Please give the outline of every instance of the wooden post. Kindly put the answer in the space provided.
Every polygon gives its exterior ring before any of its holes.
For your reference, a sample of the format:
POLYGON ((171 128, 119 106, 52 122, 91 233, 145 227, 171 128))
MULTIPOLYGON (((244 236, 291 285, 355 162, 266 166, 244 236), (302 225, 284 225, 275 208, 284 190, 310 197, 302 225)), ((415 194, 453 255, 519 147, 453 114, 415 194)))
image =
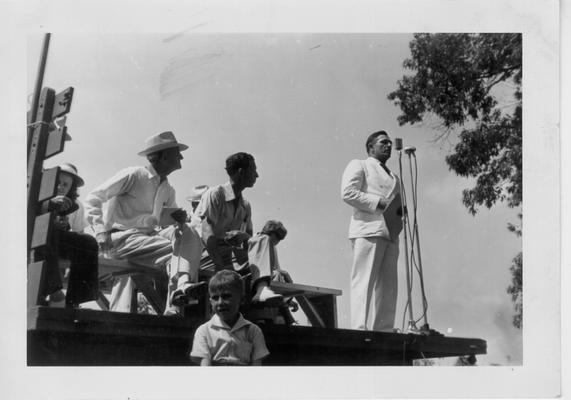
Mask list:
POLYGON ((53 261, 42 261, 42 257, 38 257, 36 249, 50 245, 53 219, 51 213, 41 210, 41 203, 52 198, 56 195, 56 191, 59 169, 55 168, 47 171, 43 171, 43 163, 45 159, 63 151, 66 134, 64 125, 50 132, 50 125, 53 119, 64 115, 69 112, 73 95, 73 88, 69 88, 56 95, 54 90, 50 88, 43 88, 35 109, 30 111, 31 118, 36 121, 28 130, 27 191, 27 238, 28 264, 28 306, 40 304, 44 295, 44 290, 47 268, 58 268, 48 263, 53 261))
MULTIPOLYGON (((33 100, 28 119, 27 123, 31 124, 37 121, 37 114, 40 97, 40 92, 42 88, 49 46, 51 34, 46 32, 43 43, 38 70, 33 96, 33 100)), ((31 138, 34 128, 32 127, 28 127, 28 156, 29 158, 30 146, 32 141, 31 138)))
POLYGON ((48 141, 49 126, 52 116, 55 98, 55 90, 48 88, 44 88, 42 93, 38 107, 38 124, 34 126, 29 145, 29 152, 27 168, 27 248, 31 251, 31 244, 36 216, 39 208, 38 199, 40 192, 42 177, 43 162, 45 158, 46 149, 48 141))

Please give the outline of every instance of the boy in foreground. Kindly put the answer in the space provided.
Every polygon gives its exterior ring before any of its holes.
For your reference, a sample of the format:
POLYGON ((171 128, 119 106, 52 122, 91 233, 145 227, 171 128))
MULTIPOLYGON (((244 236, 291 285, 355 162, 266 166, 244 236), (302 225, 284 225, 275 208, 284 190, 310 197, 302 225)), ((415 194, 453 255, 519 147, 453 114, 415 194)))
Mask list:
POLYGON ((210 320, 202 325, 196 330, 190 355, 192 361, 203 366, 241 366, 246 365, 261 366, 261 360, 269 354, 261 329, 256 325, 244 318, 239 311, 244 292, 244 284, 239 274, 229 270, 222 270, 215 274, 209 282, 209 291, 211 306, 215 313, 210 320))

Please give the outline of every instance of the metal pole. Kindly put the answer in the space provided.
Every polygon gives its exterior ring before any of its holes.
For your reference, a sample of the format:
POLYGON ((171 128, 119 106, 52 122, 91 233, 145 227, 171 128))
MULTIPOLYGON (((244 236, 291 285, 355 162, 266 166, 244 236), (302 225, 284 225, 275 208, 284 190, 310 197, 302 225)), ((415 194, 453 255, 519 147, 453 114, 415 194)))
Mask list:
MULTIPOLYGON (((425 291, 424 286, 423 271, 422 266, 420 245, 419 238, 418 227, 416 214, 417 208, 417 199, 416 195, 417 191, 417 186, 413 178, 412 169, 412 160, 411 153, 408 153, 409 159, 409 165, 411 176, 411 182, 413 194, 413 207, 414 213, 413 230, 413 234, 415 239, 417 251, 417 258, 418 262, 421 293, 423 304, 423 314, 424 326, 421 328, 429 329, 427 318, 427 312, 425 291)), ((412 152, 415 158, 415 164, 416 162, 416 155, 412 152)))
POLYGON ((402 151, 399 150, 399 174, 401 178, 399 181, 399 188, 401 199, 402 206, 403 210, 402 215, 402 221, 404 236, 405 258, 405 263, 407 286, 407 297, 409 317, 409 324, 407 330, 411 330, 416 328, 413 315, 413 309, 411 293, 411 287, 410 266, 408 248, 407 222, 406 201, 402 179, 402 151))
MULTIPOLYGON (((38 108, 40 95, 42 89, 44 76, 48 53, 51 34, 47 32, 44 37, 40 58, 34 91, 33 96, 33 100, 29 120, 26 122, 29 124, 36 122, 38 108)), ((28 126, 28 156, 29 154, 29 147, 31 140, 31 136, 33 131, 33 127, 28 126)))

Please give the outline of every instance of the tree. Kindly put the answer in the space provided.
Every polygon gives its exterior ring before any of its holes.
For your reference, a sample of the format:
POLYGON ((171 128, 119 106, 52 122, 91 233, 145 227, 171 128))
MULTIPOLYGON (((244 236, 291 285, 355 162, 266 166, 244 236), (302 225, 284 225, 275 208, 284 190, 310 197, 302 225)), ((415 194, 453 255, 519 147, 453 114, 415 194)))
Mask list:
MULTIPOLYGON (((398 88, 387 96, 403 111, 398 120, 400 125, 417 123, 435 115, 442 124, 437 140, 447 138, 451 132, 461 129, 452 153, 446 156, 446 162, 451 170, 461 176, 475 178, 474 187, 463 190, 462 201, 472 215, 476 214, 479 206, 490 208, 498 202, 504 202, 510 207, 520 206, 522 201, 522 41, 521 34, 415 34, 410 44, 411 58, 405 60, 403 66, 415 74, 405 76, 397 82, 398 88), (503 100, 509 92, 510 101, 503 100)), ((521 254, 518 261, 512 264, 512 277, 521 276, 521 254)), ((508 290, 511 295, 521 299, 521 287, 514 284, 508 290)), ((516 303, 516 312, 520 313, 519 324, 513 324, 521 328, 521 303, 516 303)))
MULTIPOLYGON (((512 259, 512 263, 510 270, 512 277, 512 283, 508 286, 507 291, 511 296, 516 313, 513 317, 512 322, 515 327, 520 328, 522 327, 523 307, 522 284, 522 272, 523 256, 521 251, 512 259)), ((519 237, 522 235, 521 226, 516 226, 512 224, 508 224, 508 229, 519 237)), ((522 219, 522 214, 520 213, 518 218, 522 219)))

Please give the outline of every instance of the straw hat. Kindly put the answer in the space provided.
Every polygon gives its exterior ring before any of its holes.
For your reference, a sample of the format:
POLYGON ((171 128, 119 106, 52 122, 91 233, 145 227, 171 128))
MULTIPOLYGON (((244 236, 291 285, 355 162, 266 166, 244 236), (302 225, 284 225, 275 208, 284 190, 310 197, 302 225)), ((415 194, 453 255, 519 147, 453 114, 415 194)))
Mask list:
POLYGON ((209 186, 207 185, 198 185, 193 188, 192 191, 191 195, 186 198, 188 201, 193 202, 198 202, 200 201, 203 194, 208 190, 209 186))
POLYGON ((180 151, 188 149, 187 145, 177 142, 177 141, 174 135, 171 131, 166 131, 159 134, 150 137, 146 139, 145 144, 146 148, 137 154, 142 156, 146 156, 155 152, 167 149, 169 148, 178 147, 180 151))
POLYGON ((78 174, 77 169, 73 164, 69 163, 64 163, 60 165, 59 164, 60 172, 64 172, 72 176, 75 181, 76 181, 77 185, 77 187, 80 187, 84 185, 84 181, 83 180, 78 174))

